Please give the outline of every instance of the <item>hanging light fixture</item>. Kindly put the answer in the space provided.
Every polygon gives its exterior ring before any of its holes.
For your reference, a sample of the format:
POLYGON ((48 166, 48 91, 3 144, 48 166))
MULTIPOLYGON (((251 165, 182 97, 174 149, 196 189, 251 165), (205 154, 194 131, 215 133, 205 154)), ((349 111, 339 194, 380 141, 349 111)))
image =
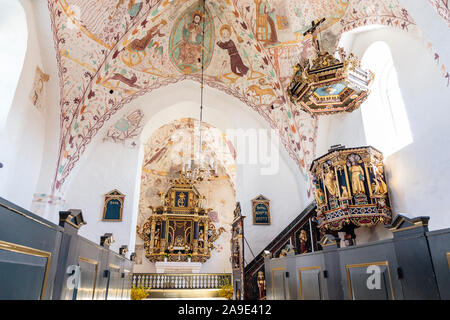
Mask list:
POLYGON ((321 50, 320 43, 318 39, 318 27, 327 19, 323 18, 317 22, 313 20, 311 28, 306 31, 303 35, 311 34, 314 48, 316 52, 316 56, 310 64, 309 59, 304 59, 294 67, 294 74, 287 92, 292 102, 303 110, 312 114, 329 114, 341 112, 350 112, 358 108, 367 97, 369 93, 369 87, 373 79, 373 73, 360 67, 360 61, 352 53, 347 57, 345 52, 341 47, 338 51, 340 59, 335 58, 332 54, 321 50))
MULTIPOLYGON (((200 100, 199 134, 199 141, 198 148, 199 146, 198 154, 196 154, 194 144, 194 155, 189 162, 184 165, 180 175, 180 178, 185 180, 186 183, 193 183, 206 180, 210 181, 214 178, 218 177, 218 165, 216 161, 212 159, 207 164, 202 154, 202 135, 203 113, 203 106, 204 96, 203 92, 204 86, 204 52, 202 48, 201 57, 200 56, 201 68, 200 100)), ((205 22, 202 18, 202 47, 204 49, 205 31, 205 22)), ((202 3, 202 11, 205 17, 206 15, 206 0, 200 0, 202 3)))

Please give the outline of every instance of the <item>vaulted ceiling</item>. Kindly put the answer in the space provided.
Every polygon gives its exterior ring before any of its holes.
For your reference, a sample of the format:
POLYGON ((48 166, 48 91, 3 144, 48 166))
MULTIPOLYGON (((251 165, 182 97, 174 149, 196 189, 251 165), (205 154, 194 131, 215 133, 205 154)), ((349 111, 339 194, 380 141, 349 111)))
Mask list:
POLYGON ((400 7, 397 0, 309 0, 305 1, 291 0, 228 0, 206 1, 206 12, 202 13, 200 0, 105 0, 99 1, 77 0, 48 0, 59 67, 61 122, 61 134, 58 165, 53 188, 60 188, 92 139, 116 111, 134 99, 161 87, 188 79, 200 82, 201 73, 200 56, 203 51, 205 64, 204 77, 207 85, 232 95, 253 109, 279 132, 281 140, 289 154, 304 172, 315 156, 314 142, 317 129, 317 120, 298 110, 287 99, 285 90, 290 80, 293 65, 302 57, 309 57, 313 52, 310 35, 303 36, 303 32, 310 26, 312 20, 327 17, 321 35, 324 47, 333 50, 341 33, 357 27, 372 24, 382 24, 415 32, 415 25, 406 11, 400 7), (201 26, 198 21, 205 21, 205 36, 203 49, 201 45, 201 26))

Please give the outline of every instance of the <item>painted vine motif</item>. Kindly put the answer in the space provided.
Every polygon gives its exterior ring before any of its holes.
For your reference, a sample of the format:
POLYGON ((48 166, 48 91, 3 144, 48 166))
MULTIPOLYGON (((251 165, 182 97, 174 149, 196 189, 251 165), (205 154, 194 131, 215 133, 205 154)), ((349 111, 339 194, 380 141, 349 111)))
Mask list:
POLYGON ((143 127, 143 121, 144 115, 143 111, 138 109, 126 115, 120 119, 112 126, 108 130, 105 137, 104 136, 103 141, 111 141, 117 143, 121 143, 125 145, 129 146, 133 148, 137 146, 137 139, 142 131, 143 127))
POLYGON ((450 12, 449 1, 447 0, 428 0, 430 4, 434 7, 437 12, 445 21, 448 25, 450 28, 450 12))

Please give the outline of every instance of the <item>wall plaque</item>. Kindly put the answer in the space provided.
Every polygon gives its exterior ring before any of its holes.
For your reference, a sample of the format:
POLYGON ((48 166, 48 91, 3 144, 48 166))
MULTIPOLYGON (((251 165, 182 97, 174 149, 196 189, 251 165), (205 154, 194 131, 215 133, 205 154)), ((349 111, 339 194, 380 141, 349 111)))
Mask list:
POLYGON ((254 225, 262 224, 263 225, 270 225, 270 200, 266 198, 262 195, 260 195, 252 200, 253 222, 254 225))
POLYGON ((122 221, 122 215, 125 195, 115 189, 105 194, 105 198, 103 214, 102 221, 122 221))

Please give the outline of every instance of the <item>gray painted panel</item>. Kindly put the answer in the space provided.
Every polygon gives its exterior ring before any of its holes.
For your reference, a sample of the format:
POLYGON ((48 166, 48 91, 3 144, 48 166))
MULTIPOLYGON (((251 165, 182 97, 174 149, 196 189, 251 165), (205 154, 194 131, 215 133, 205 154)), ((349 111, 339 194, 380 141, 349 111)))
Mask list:
MULTIPOLYGON (((60 242, 62 233, 62 228, 37 216, 30 212, 14 205, 0 197, 0 240, 14 245, 24 246, 28 249, 36 249, 50 254, 51 256, 49 269, 45 286, 45 292, 44 299, 51 299, 53 292, 53 287, 57 266, 60 242)), ((22 275, 16 274, 12 274, 4 280, 13 283, 19 283, 23 280, 22 275)), ((32 292, 41 290, 42 285, 40 282, 39 287, 35 287, 37 284, 30 280, 28 290, 32 292)), ((9 285, 6 283, 0 283, 0 287, 9 285)))
POLYGON ((403 237, 394 241, 395 249, 399 266, 403 275, 402 276, 401 283, 403 288, 404 298, 409 300, 414 299, 418 300, 433 299, 439 299, 439 294, 435 276, 433 271, 433 267, 428 247, 427 241, 423 233, 415 236, 403 237))
MULTIPOLYGON (((393 288, 389 292, 389 299, 403 299, 403 293, 401 284, 396 274, 397 267, 398 267, 393 240, 387 240, 366 245, 342 248, 338 250, 340 257, 340 263, 341 277, 343 280, 344 299, 352 299, 349 287, 351 279, 348 275, 348 270, 358 266, 367 270, 372 265, 387 265, 388 277, 390 274, 390 287, 393 288), (391 291, 394 293, 391 296, 391 291)), ((364 283, 371 277, 371 273, 361 273, 358 282, 364 283)), ((378 289, 369 291, 370 293, 363 299, 369 299, 370 295, 379 296, 378 289)))
POLYGON ((272 270, 272 277, 274 285, 273 288, 273 299, 276 300, 285 300, 286 298, 285 274, 285 270, 272 270))
POLYGON ((433 265, 436 278, 441 299, 450 300, 450 229, 446 229, 444 230, 435 231, 427 233, 427 237, 431 254, 432 260, 433 265))
POLYGON ((390 280, 390 278, 387 266, 379 266, 379 271, 374 271, 377 273, 370 273, 368 278, 368 272, 367 267, 349 267, 347 270, 348 274, 349 288, 351 291, 352 300, 388 300, 392 299, 390 280), (379 279, 376 278, 379 274, 379 279))
POLYGON ((324 268, 323 272, 324 284, 324 295, 325 299, 334 300, 344 300, 344 293, 343 286, 340 284, 343 283, 341 279, 340 264, 341 266, 339 253, 336 248, 335 250, 323 251, 324 261, 324 268))
POLYGON ((37 300, 41 299, 41 295, 43 288, 45 275, 48 259, 43 257, 32 256, 25 254, 0 250, 0 300, 37 300))
POLYGON ((306 300, 321 300, 322 298, 321 273, 320 269, 312 269, 308 270, 299 270, 299 274, 301 289, 301 299, 306 300))

